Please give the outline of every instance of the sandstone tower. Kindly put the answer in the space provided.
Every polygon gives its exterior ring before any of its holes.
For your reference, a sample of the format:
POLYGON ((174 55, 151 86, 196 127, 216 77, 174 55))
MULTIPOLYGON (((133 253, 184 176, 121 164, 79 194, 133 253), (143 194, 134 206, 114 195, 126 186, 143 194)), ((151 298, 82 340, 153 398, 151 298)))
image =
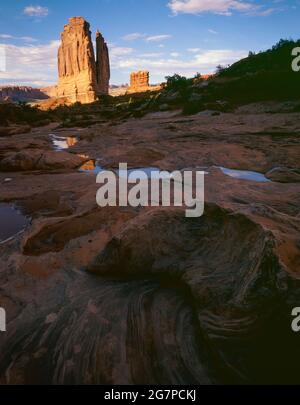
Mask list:
POLYGON ((149 72, 147 71, 137 71, 139 72, 135 72, 131 73, 130 78, 130 86, 129 91, 132 92, 140 92, 147 91, 149 88, 149 72))
POLYGON ((83 17, 74 17, 69 19, 69 24, 65 25, 63 33, 61 35, 61 45, 58 52, 58 70, 59 80, 57 88, 57 96, 66 98, 71 102, 77 102, 88 103, 96 100, 98 95, 108 94, 109 81, 110 75, 108 48, 101 34, 97 34, 96 42, 97 48, 97 63, 96 63, 89 23, 85 21, 83 17))
POLYGON ((97 77, 98 93, 99 95, 108 94, 109 90, 110 68, 109 57, 109 53, 107 45, 103 37, 99 31, 97 31, 96 36, 96 67, 97 77))

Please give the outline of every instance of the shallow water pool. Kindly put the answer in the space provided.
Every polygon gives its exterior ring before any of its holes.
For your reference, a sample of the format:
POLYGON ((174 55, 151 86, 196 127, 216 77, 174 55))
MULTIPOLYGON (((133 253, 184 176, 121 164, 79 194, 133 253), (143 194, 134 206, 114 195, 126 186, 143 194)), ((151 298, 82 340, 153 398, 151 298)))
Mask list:
POLYGON ((19 233, 24 230, 29 223, 29 219, 20 212, 13 204, 5 203, 0 203, 0 244, 7 240, 15 236, 19 233))
POLYGON ((237 179, 245 180, 257 182, 262 182, 266 183, 271 181, 265 177, 266 176, 258 172, 241 170, 235 170, 222 167, 220 167, 221 170, 224 174, 237 179))
POLYGON ((54 134, 50 134, 50 135, 54 150, 57 151, 62 151, 66 150, 72 146, 73 146, 78 142, 78 138, 74 136, 75 137, 65 136, 59 136, 54 134))

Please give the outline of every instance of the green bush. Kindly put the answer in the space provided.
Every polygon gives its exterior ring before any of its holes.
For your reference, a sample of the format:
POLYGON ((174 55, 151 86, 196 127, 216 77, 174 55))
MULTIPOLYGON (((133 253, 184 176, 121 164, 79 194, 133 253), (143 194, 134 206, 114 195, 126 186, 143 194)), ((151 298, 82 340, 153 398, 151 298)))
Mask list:
POLYGON ((178 74, 174 74, 173 76, 167 76, 166 78, 166 82, 165 89, 168 90, 172 90, 181 91, 193 84, 193 83, 192 79, 188 79, 185 77, 178 74))
POLYGON ((257 53, 250 52, 248 57, 241 60, 228 67, 217 66, 217 71, 218 75, 224 77, 235 77, 258 73, 262 71, 271 72, 291 72, 292 54, 292 49, 300 46, 300 40, 297 41, 282 39, 270 49, 266 51, 257 53))
POLYGON ((49 123, 49 120, 51 120, 51 114, 48 112, 39 110, 37 107, 33 107, 25 103, 14 104, 11 103, 7 104, 0 104, 0 119, 1 125, 6 126, 13 124, 28 124, 33 127, 37 126, 41 123, 49 123))

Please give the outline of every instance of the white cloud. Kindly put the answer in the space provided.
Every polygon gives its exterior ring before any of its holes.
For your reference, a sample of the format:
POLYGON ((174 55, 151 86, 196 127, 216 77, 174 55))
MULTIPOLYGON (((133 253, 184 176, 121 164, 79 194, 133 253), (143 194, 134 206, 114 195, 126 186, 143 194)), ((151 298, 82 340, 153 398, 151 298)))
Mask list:
POLYGON ((134 33, 128 34, 122 37, 123 40, 128 41, 132 41, 143 38, 144 36, 145 38, 145 34, 139 33, 135 32, 137 33, 134 33))
POLYGON ((146 58, 157 58, 163 56, 164 54, 160 52, 154 52, 152 53, 148 53, 140 54, 139 57, 146 58))
MULTIPOLYGON (((50 85, 56 84, 58 79, 57 68, 57 53, 60 42, 59 40, 54 40, 46 44, 41 45, 29 44, 20 45, 20 46, 10 44, 2 45, 4 47, 6 56, 6 70, 0 72, 0 84, 23 85, 42 87, 50 85)), ((134 48, 116 46, 115 44, 109 44, 110 56, 113 61, 118 64, 124 59, 128 59, 134 51, 134 48)))
POLYGON ((4 46, 2 45, 0 45, 0 72, 5 72, 6 68, 6 50, 4 46))
POLYGON ((33 17, 44 17, 48 15, 49 14, 49 10, 47 7, 37 6, 30 5, 30 6, 25 7, 23 11, 24 14, 33 17))
POLYGON ((173 36, 170 35, 156 35, 152 36, 148 36, 146 39, 147 42, 158 42, 169 39, 173 36))
POLYGON ((212 29, 208 29, 208 31, 210 34, 217 35, 218 33, 218 32, 212 29))
MULTIPOLYGON (((122 76, 126 79, 132 71, 139 70, 149 70, 152 82, 159 82, 163 80, 165 76, 177 73, 187 76, 192 76, 198 71, 204 74, 214 72, 217 65, 227 65, 247 56, 248 51, 223 49, 211 50, 204 50, 196 48, 192 48, 190 57, 184 58, 175 52, 172 52, 169 57, 161 52, 145 53, 138 53, 135 49, 128 47, 120 47, 114 44, 109 44, 112 72, 118 77, 122 76)), ((57 51, 61 41, 52 41, 44 45, 26 44, 20 46, 14 45, 4 45, 6 52, 6 72, 0 72, 0 84, 25 85, 43 87, 57 82, 57 51)))
POLYGON ((37 42, 37 39, 36 39, 32 37, 26 36, 21 37, 15 38, 18 39, 23 40, 27 42, 37 42))
POLYGON ((112 58, 111 62, 112 66, 112 69, 119 73, 121 72, 128 75, 131 71, 138 70, 149 70, 153 81, 161 81, 165 76, 174 74, 175 73, 188 76, 194 76, 196 72, 207 73, 213 73, 216 69, 216 65, 227 65, 247 56, 248 52, 243 50, 236 50, 221 49, 217 50, 198 50, 197 53, 192 58, 185 60, 176 57, 166 58, 147 58, 142 55, 133 56, 129 58, 124 57, 120 58, 112 58))
POLYGON ((143 39, 147 42, 158 42, 166 40, 171 38, 173 36, 165 34, 161 35, 149 35, 141 33, 135 32, 136 33, 131 33, 126 35, 122 37, 122 40, 129 41, 134 41, 139 39, 143 39))
POLYGON ((199 48, 188 48, 188 52, 194 53, 198 53, 202 50, 199 48))
POLYGON ((5 39, 5 40, 9 39, 22 40, 26 42, 35 42, 38 41, 34 38, 28 36, 24 36, 18 37, 8 34, 0 34, 0 39, 5 39))
POLYGON ((43 86, 54 84, 57 80, 57 52, 60 42, 61 41, 51 41, 50 43, 43 45, 39 45, 35 46, 31 45, 18 46, 14 45, 1 45, 5 48, 6 58, 6 69, 4 72, 0 72, 0 82, 15 85, 20 84, 24 85, 43 86))
POLYGON ((233 11, 238 11, 238 12, 264 16, 272 13, 275 9, 262 9, 262 6, 259 6, 253 3, 242 0, 170 0, 168 6, 174 14, 182 13, 191 14, 199 14, 207 12, 226 15, 231 15, 233 11))
POLYGON ((114 57, 115 56, 119 56, 128 55, 132 53, 133 52, 133 48, 125 47, 119 47, 112 44, 109 45, 110 52, 110 56, 114 57))

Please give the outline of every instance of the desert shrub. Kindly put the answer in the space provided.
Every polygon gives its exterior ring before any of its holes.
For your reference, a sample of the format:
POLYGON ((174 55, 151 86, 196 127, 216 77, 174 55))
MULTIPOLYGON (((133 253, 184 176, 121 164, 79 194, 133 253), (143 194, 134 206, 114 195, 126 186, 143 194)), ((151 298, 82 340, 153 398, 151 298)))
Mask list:
POLYGON ((192 81, 192 80, 178 74, 174 74, 173 76, 167 76, 166 79, 165 89, 167 90, 171 90, 180 91, 184 90, 194 83, 192 81))
POLYGON ((204 110, 205 109, 204 104, 201 103, 196 101, 187 101, 189 102, 185 102, 183 106, 183 114, 186 115, 192 115, 204 110))
POLYGON ((218 65, 216 68, 216 73, 217 75, 221 75, 229 68, 224 67, 226 66, 218 65))
POLYGON ((42 111, 35 107, 33 107, 25 103, 13 104, 12 102, 7 104, 0 104, 0 121, 1 125, 6 126, 13 124, 28 124, 31 126, 37 126, 41 123, 49 123, 51 120, 51 114, 45 111, 42 111))
POLYGON ((255 74, 264 71, 268 72, 272 71, 283 72, 290 72, 292 59, 291 53, 293 48, 300 46, 300 40, 297 41, 282 39, 270 49, 266 51, 255 54, 254 52, 250 52, 247 58, 242 59, 228 67, 223 67, 221 66, 217 67, 217 72, 219 76, 228 77, 235 77, 250 74, 255 74))
POLYGON ((272 100, 281 101, 288 100, 299 99, 300 75, 292 71, 288 72, 272 71, 270 72, 262 71, 255 74, 245 76, 220 84, 220 83, 212 85, 209 90, 211 100, 215 99, 216 100, 220 99, 228 101, 235 104, 243 104, 253 102, 272 100))

